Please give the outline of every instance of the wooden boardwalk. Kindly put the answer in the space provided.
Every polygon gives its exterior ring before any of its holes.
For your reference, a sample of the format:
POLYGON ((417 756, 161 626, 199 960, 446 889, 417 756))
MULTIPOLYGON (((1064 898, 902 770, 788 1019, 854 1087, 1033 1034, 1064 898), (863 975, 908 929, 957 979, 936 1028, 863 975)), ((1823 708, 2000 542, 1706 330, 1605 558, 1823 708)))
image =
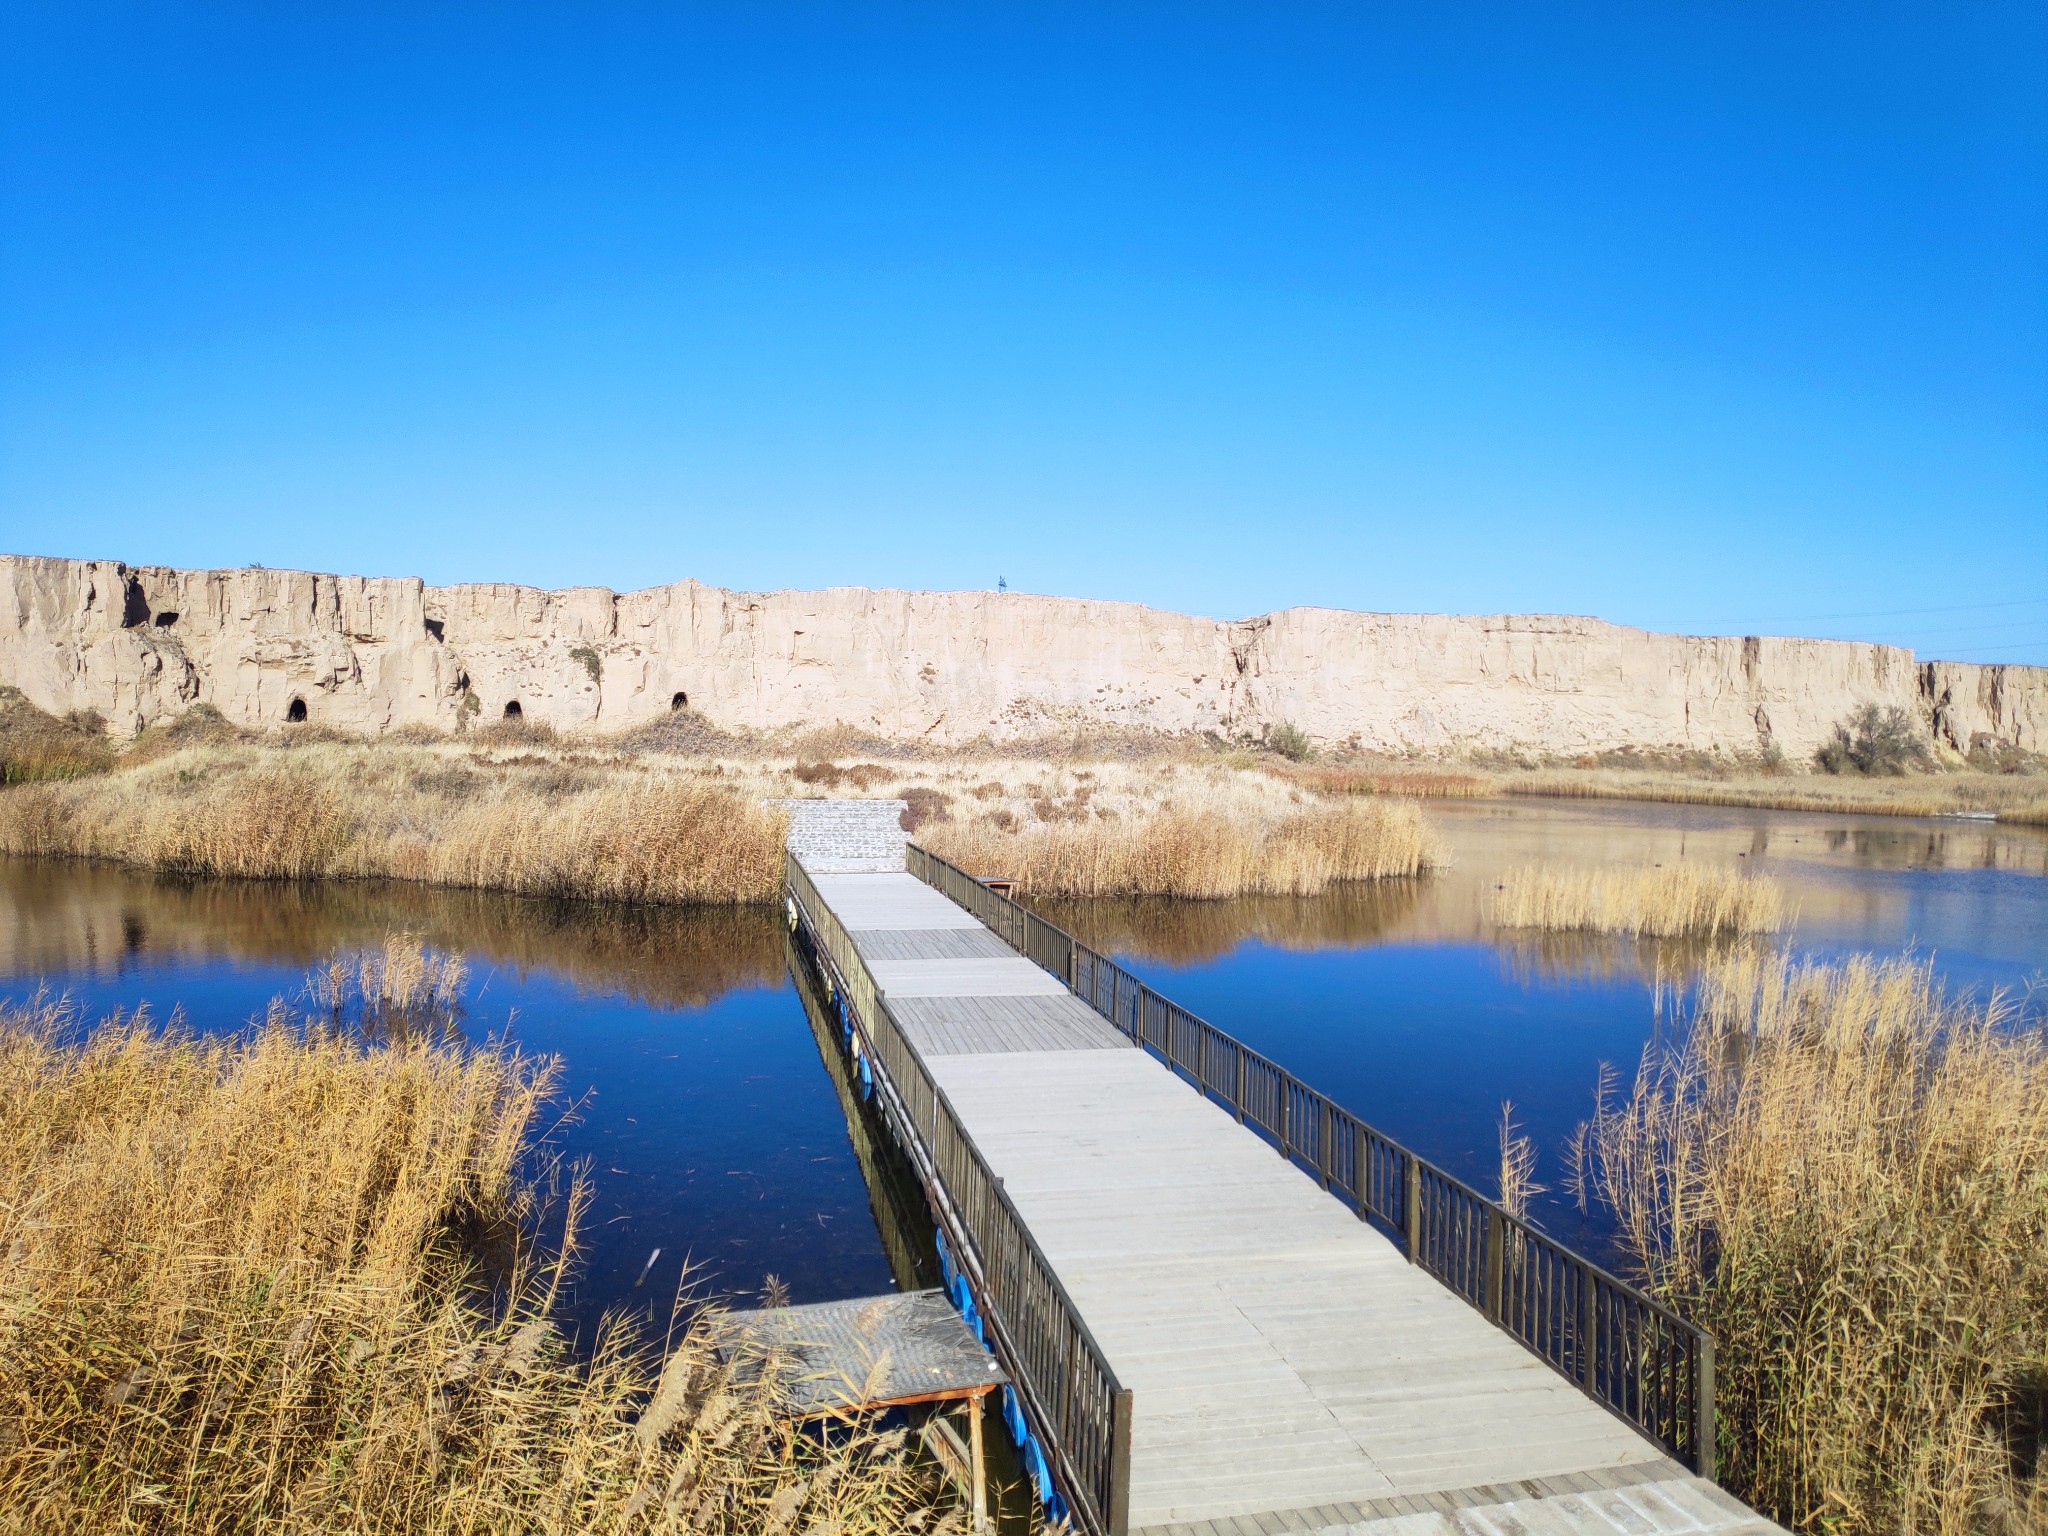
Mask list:
POLYGON ((907 873, 813 873, 814 888, 846 930, 931 1076, 947 1095, 1132 1398, 1130 1530, 1198 1536, 1289 1531, 1415 1536, 1551 1536, 1565 1532, 1765 1534, 1779 1530, 1712 1485, 1692 1476, 1436 1281, 1219 1106, 1196 1092, 954 902, 907 873))

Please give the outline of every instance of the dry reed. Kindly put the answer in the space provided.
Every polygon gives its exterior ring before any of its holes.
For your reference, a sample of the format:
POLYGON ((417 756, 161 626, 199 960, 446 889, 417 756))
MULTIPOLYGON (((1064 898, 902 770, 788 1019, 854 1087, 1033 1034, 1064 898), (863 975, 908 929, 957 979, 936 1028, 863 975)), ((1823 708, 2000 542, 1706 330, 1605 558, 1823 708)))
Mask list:
POLYGON ((1720 867, 1685 862, 1662 866, 1646 865, 1606 868, 1555 869, 1530 864, 1509 871, 1488 906, 1491 920, 1502 928, 1589 931, 1655 938, 1776 932, 1791 919, 1791 906, 1781 886, 1768 877, 1745 875, 1720 867))
POLYGON ((1819 774, 1733 775, 1711 778, 1669 773, 1594 770, 1542 770, 1519 776, 1504 776, 1498 783, 1497 793, 1543 797, 1616 799, 1855 814, 1908 816, 1985 815, 2006 822, 2048 824, 2048 779, 2037 775, 1952 771, 1893 778, 1836 777, 1819 774))
POLYGON ((115 751, 107 738, 104 720, 92 712, 75 712, 60 719, 33 706, 19 690, 0 683, 0 785, 76 778, 106 771, 114 763, 115 751))
POLYGON ((1264 819, 1234 816, 1218 806, 1168 805, 1148 817, 1054 821, 1010 831, 994 820, 936 823, 919 833, 925 846, 977 874, 1010 876, 1027 892, 1050 896, 1130 896, 1144 893, 1206 900, 1253 893, 1313 895, 1341 882, 1418 874, 1442 860, 1434 838, 1414 804, 1355 801, 1308 804, 1264 819))
POLYGON ((1945 994, 1928 962, 1906 957, 1823 965, 1735 951, 1706 966, 1681 1047, 1647 1055, 1626 1101, 1603 1105, 1585 1135, 1584 1182, 1616 1212, 1625 1241, 1654 1291, 1718 1339, 1722 1478, 1736 1493, 1799 1530, 1831 1536, 2040 1532, 2048 1528, 2048 1034, 1995 997, 1987 1003, 1945 994))
POLYGON ((840 1532, 852 1536, 959 1528, 893 1434, 856 1420, 826 1439, 798 1431, 778 1409, 773 1361, 760 1387, 744 1386, 711 1352, 702 1323, 685 1329, 664 1363, 612 1327, 579 1359, 553 1320, 584 1199, 571 1194, 566 1251, 535 1248, 532 1204, 517 1176, 550 1073, 502 1050, 460 1051, 409 1040, 368 1048, 346 1031, 299 1026, 278 1011, 250 1036, 208 1040, 118 1017, 81 1036, 69 1011, 44 1003, 0 1013, 0 1531, 402 1536, 840 1532))
POLYGON ((406 747, 316 746, 290 751, 238 745, 179 752, 129 771, 73 783, 22 786, 0 795, 0 852, 109 859, 186 874, 270 878, 385 878, 558 897, 655 902, 745 902, 771 899, 779 886, 785 818, 779 811, 698 776, 619 761, 444 754, 406 747))

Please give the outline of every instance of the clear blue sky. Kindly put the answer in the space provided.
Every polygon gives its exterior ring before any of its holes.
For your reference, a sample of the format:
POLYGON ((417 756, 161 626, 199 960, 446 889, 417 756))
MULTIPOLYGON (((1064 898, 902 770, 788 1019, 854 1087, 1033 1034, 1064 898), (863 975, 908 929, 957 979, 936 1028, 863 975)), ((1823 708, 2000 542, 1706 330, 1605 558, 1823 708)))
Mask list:
POLYGON ((1864 635, 1947 656, 2048 662, 2048 8, 1877 4, 776 6, 58 3, 0 2, 0 549, 194 565, 265 565, 627 588, 691 576, 733 586, 1016 587, 1235 616, 1298 603, 1397 610, 1585 612, 1662 629, 1864 635))

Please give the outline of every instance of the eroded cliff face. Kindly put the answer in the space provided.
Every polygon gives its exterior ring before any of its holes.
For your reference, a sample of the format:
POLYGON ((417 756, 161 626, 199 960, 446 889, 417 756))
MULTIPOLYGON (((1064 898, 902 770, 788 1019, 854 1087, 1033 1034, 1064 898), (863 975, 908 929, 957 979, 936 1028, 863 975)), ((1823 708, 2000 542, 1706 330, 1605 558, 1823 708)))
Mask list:
POLYGON ((1665 636, 1575 617, 1392 615, 1303 608, 1227 623, 1117 603, 981 592, 925 593, 848 588, 743 594, 688 581, 619 595, 597 587, 548 591, 508 585, 425 586, 419 579, 346 577, 271 570, 200 571, 0 555, 0 676, 46 710, 96 709, 127 733, 204 701, 244 726, 277 725, 297 716, 359 733, 415 724, 446 730, 508 711, 568 729, 622 729, 686 706, 727 727, 847 724, 882 736, 941 744, 1036 736, 1101 722, 1164 731, 1253 731, 1290 721, 1324 742, 1447 754, 1478 747, 1572 754, 1628 747, 1810 754, 1844 716, 1867 702, 1904 707, 1945 747, 1965 751, 1977 740, 2048 750, 2048 668, 1917 662, 1909 650, 1846 641, 1665 636))

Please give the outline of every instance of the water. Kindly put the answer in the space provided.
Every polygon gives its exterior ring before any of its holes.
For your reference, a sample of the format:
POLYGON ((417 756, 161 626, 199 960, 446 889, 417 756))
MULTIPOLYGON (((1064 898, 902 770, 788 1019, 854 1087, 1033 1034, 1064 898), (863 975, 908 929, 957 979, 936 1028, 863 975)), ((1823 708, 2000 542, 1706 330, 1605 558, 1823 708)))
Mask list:
MULTIPOLYGON (((571 1115, 551 1133, 555 1148, 590 1165, 597 1197, 577 1310, 586 1319, 613 1305, 665 1313, 687 1256, 704 1286, 750 1295, 773 1273, 799 1302, 878 1293, 911 1279, 900 1232, 884 1245, 839 1097, 787 972, 778 912, 638 911, 393 885, 294 886, 176 881, 103 866, 0 861, 0 996, 69 990, 92 1015, 147 1003, 159 1018, 177 1008, 197 1030, 232 1029, 302 989, 307 969, 337 948, 376 944, 398 927, 465 954, 473 970, 465 1029, 561 1057, 571 1115), (663 1252, 644 1288, 633 1283, 653 1248, 663 1252)), ((1628 1074, 1655 1028, 1657 990, 1686 974, 1698 947, 1495 933, 1483 916, 1487 891, 1515 864, 1702 860, 1756 868, 1786 883, 1801 909, 1790 947, 1822 956, 1917 947, 1958 987, 2024 989, 2048 967, 2048 831, 1981 824, 1618 803, 1533 801, 1430 804, 1455 860, 1440 876, 1351 888, 1316 900, 1048 904, 1052 915, 1174 997, 1484 1190, 1492 1190, 1503 1101, 1541 1154, 1539 1216, 1555 1233, 1602 1245, 1559 1189, 1562 1146, 1589 1109, 1602 1062, 1628 1074)))
POLYGON ((177 1010, 196 1031, 232 1030, 261 1015, 272 998, 298 999, 309 967, 337 948, 379 944, 388 931, 405 928, 466 955, 471 968, 465 1034, 498 1035, 563 1062, 563 1119, 550 1134, 550 1149, 589 1166, 596 1196, 572 1315, 587 1323, 614 1306, 666 1317, 687 1259, 701 1287, 751 1296, 772 1273, 799 1303, 888 1291, 892 1280, 844 1115, 785 967, 780 911, 634 911, 393 885, 304 886, 178 881, 104 866, 0 860, 0 996, 20 998, 41 986, 73 995, 91 1018, 145 1005, 160 1019, 177 1010), (643 1286, 635 1282, 654 1247, 663 1251, 643 1286))
POLYGON ((1684 977, 1701 952, 1700 944, 1640 944, 1580 935, 1502 933, 1485 920, 1485 898, 1508 870, 1521 864, 1581 865, 1689 860, 1752 867, 1787 886, 1800 912, 1784 942, 1796 953, 1832 959, 1857 952, 1928 954, 1952 986, 2026 996, 2048 969, 2048 831, 1991 824, 1611 802, 1435 802, 1426 808, 1453 853, 1449 870, 1421 880, 1389 882, 1308 900, 1265 898, 1202 904, 1153 901, 1040 903, 1047 915, 1124 964, 1159 990, 1277 1061, 1381 1129, 1490 1194, 1496 1187, 1502 1105, 1536 1146, 1545 1191, 1531 1208, 1548 1230, 1602 1252, 1606 1227, 1584 1218, 1563 1189, 1566 1143, 1591 1110, 1602 1064, 1626 1082, 1658 1026, 1658 998, 1684 977))

